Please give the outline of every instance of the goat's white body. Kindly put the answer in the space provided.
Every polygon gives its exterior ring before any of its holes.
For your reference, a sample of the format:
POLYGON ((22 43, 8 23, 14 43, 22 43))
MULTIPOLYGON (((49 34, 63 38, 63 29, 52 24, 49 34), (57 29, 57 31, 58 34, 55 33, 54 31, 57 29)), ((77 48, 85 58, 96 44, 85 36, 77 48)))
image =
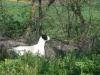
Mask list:
MULTIPOLYGON (((13 47, 12 49, 16 54, 23 55, 26 53, 30 52, 34 55, 39 54, 40 56, 44 56, 45 54, 45 49, 44 51, 45 42, 47 41, 43 40, 40 36, 40 38, 37 44, 32 46, 23 46, 13 47)), ((49 40, 50 40, 49 36, 48 39, 49 40)))
POLYGON ((31 46, 20 46, 13 48, 13 51, 18 54, 20 55, 24 55, 26 53, 30 52, 35 55, 36 54, 43 55, 44 56, 45 55, 45 51, 44 48, 38 48, 38 43, 37 45, 31 46))

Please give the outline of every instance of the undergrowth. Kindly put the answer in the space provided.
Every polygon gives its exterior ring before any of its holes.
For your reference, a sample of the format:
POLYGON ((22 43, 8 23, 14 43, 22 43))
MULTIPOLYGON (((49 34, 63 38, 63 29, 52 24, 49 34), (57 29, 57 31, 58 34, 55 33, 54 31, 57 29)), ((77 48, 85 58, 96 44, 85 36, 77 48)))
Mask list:
POLYGON ((28 54, 24 56, 13 59, 5 59, 4 61, 0 61, 0 75, 7 75, 5 74, 10 75, 100 75, 100 56, 99 54, 95 54, 87 55, 77 56, 77 54, 73 52, 68 52, 64 57, 60 57, 60 56, 55 58, 54 60, 50 60, 44 57, 40 58, 42 57, 37 56, 33 56, 30 54, 28 54))

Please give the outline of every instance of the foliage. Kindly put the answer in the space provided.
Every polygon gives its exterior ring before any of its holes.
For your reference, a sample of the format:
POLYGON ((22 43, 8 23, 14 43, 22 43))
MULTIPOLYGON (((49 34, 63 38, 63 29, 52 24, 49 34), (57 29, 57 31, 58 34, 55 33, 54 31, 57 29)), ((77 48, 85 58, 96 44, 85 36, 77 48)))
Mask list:
POLYGON ((24 5, 26 4, 19 3, 17 4, 16 2, 2 1, 2 7, 0 8, 2 8, 0 12, 1 12, 0 18, 1 16, 0 20, 1 24, 0 23, 0 28, 1 30, 0 31, 4 31, 5 35, 11 38, 19 38, 21 35, 22 37, 22 35, 25 31, 27 23, 28 25, 28 20, 29 12, 27 11, 30 11, 26 9, 30 9, 30 6, 24 5))
POLYGON ((99 62, 100 58, 100 55, 96 55, 95 57, 95 54, 93 54, 86 56, 88 55, 84 55, 81 57, 77 56, 77 54, 73 52, 68 52, 70 53, 65 53, 67 54, 63 57, 59 57, 61 56, 55 58, 54 60, 50 60, 45 58, 42 58, 38 56, 33 56, 30 54, 20 57, 19 57, 15 59, 5 59, 5 61, 0 61, 0 74, 2 75, 6 74, 15 75, 13 74, 22 75, 42 75, 40 74, 45 75, 87 75, 85 74, 90 75, 99 75, 100 73, 100 62, 99 64, 100 60, 99 62))
MULTIPOLYGON (((78 18, 76 23, 76 18, 71 9, 70 7, 69 10, 70 14, 68 12, 68 10, 66 6, 59 5, 57 6, 50 6, 46 12, 46 10, 47 8, 45 4, 43 6, 43 16, 44 14, 42 25, 42 32, 45 33, 49 34, 51 37, 52 35, 54 39, 56 37, 62 40, 73 40, 73 39, 77 40, 81 38, 82 37, 83 37, 81 33, 81 24, 78 18), (70 28, 70 38, 68 38, 68 24, 69 26, 68 19, 69 21, 68 16, 69 15, 70 15, 71 27, 70 28), (61 36, 60 36, 63 32, 64 34, 61 36)), ((4 32, 7 34, 5 35, 11 37, 9 38, 14 38, 22 36, 23 33, 25 32, 27 24, 29 23, 30 9, 32 6, 29 4, 22 2, 5 1, 1 1, 4 3, 2 3, 2 7, 0 8, 2 8, 0 12, 2 12, 1 15, 1 19, 3 20, 0 20, 1 21, 5 21, 3 23, 1 22, 0 26, 1 28, 0 27, 1 30, 4 29, 4 32), (4 17, 3 18, 3 13, 6 16, 4 17), (13 31, 13 35, 12 33, 13 31)), ((80 6, 82 14, 83 15, 86 22, 86 25, 87 27, 85 27, 86 33, 88 32, 86 31, 91 31, 88 34, 94 34, 95 28, 96 30, 99 26, 100 28, 99 21, 100 17, 99 14, 99 10, 96 9, 96 6, 100 7, 99 6, 97 3, 97 1, 91 2, 90 7, 86 0, 86 3, 83 2, 83 4, 84 5, 80 5, 80 6), (90 27, 88 27, 89 23, 87 23, 91 21, 89 20, 92 20, 91 23, 90 27), (94 11, 96 12, 93 12, 94 11), (93 18, 90 18, 91 17, 93 18)), ((36 19, 33 20, 32 33, 36 32, 36 27, 38 26, 39 22, 38 23, 39 18, 39 14, 38 9, 37 7, 35 14, 34 18, 36 19)), ((88 35, 89 39, 91 36, 92 35, 88 35)), ((81 4, 82 4, 82 2, 80 3, 81 4)))

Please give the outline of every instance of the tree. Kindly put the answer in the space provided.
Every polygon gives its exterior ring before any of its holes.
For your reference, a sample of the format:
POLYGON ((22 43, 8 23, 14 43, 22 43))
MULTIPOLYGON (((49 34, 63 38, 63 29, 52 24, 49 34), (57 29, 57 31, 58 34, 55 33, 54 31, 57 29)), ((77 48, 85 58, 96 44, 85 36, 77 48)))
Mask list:
MULTIPOLYGON (((27 38, 29 35, 30 31, 32 27, 32 24, 34 20, 34 15, 36 8, 36 0, 32 0, 32 7, 30 11, 30 20, 27 26, 25 34, 25 38, 27 38)), ((38 9, 39 13, 39 16, 38 23, 36 27, 36 32, 38 33, 36 33, 38 37, 42 34, 42 20, 43 16, 42 11, 42 0, 38 0, 38 4, 39 8, 38 7, 39 11, 38 9)), ((48 0, 49 2, 48 7, 56 0, 48 0)))

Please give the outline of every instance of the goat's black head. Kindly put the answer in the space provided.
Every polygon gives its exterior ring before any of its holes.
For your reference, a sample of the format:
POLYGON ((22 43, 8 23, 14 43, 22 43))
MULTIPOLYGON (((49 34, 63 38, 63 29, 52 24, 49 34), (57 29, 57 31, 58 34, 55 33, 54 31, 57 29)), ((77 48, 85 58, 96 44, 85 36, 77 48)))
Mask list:
POLYGON ((50 40, 50 37, 46 35, 42 35, 42 38, 47 41, 50 40))

